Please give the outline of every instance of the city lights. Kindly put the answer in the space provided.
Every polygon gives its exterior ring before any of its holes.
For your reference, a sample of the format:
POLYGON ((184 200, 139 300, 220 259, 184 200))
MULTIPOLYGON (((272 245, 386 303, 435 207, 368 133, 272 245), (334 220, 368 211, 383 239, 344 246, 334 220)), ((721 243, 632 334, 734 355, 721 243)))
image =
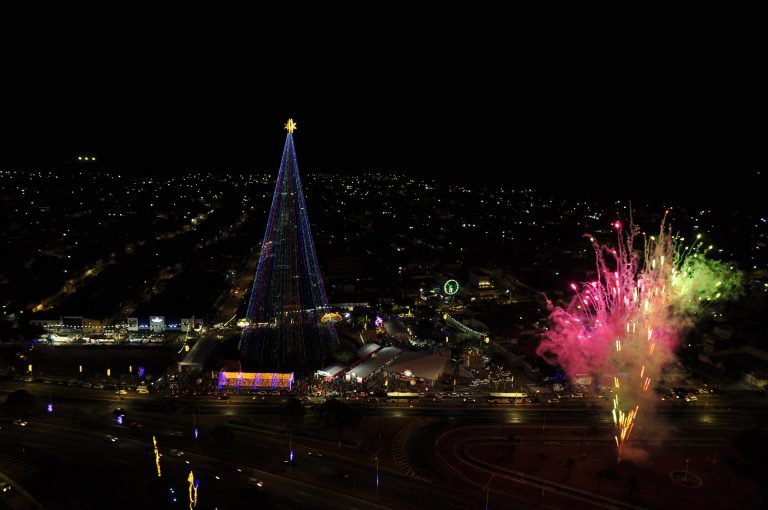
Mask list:
MULTIPOLYGON (((462 37, 459 55, 445 37, 433 37, 413 69, 404 65, 410 54, 392 46, 406 40, 399 24, 385 41, 385 59, 354 38, 325 52, 302 43, 319 55, 334 56, 356 45, 368 52, 341 88, 327 69, 307 81, 293 47, 277 52, 252 44, 246 62, 258 82, 300 86, 281 96, 248 87, 233 65, 189 77, 177 72, 190 39, 170 36, 172 51, 153 41, 153 52, 136 52, 142 65, 108 75, 98 60, 70 50, 70 90, 61 90, 62 74, 47 67, 29 99, 11 89, 4 104, 0 168, 0 237, 5 248, 0 274, 0 443, 4 445, 0 492, 11 507, 64 506, 96 508, 400 508, 404 510, 617 507, 654 509, 764 507, 764 439, 768 426, 768 223, 761 123, 764 94, 748 74, 760 65, 717 67, 743 50, 704 55, 705 80, 690 71, 700 45, 690 43, 681 56, 653 26, 639 62, 613 37, 592 37, 605 47, 583 51, 572 37, 532 71, 520 58, 490 58, 512 32, 484 25, 503 16, 486 12, 480 25, 462 10, 464 24, 432 22, 460 35, 476 24, 492 39, 467 52, 475 36, 462 37), (262 54, 282 54, 282 72, 272 73, 262 65, 262 54), (658 42, 675 65, 665 67, 651 47, 658 42), (147 56, 172 56, 161 66, 144 65, 147 56)), ((25 73, 6 68, 5 85, 18 88, 25 73)), ((522 51, 546 46, 547 32, 522 51)))

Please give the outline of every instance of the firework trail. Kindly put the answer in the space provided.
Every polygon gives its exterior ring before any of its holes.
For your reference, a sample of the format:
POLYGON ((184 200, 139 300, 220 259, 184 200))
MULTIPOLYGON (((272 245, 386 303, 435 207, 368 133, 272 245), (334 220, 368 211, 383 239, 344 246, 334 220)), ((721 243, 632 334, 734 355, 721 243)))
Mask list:
POLYGON ((740 274, 725 263, 705 258, 713 246, 704 246, 700 235, 689 241, 671 233, 671 227, 666 227, 666 213, 657 236, 647 236, 631 223, 626 230, 618 220, 613 224, 618 240, 615 248, 599 244, 592 236, 588 236, 595 251, 597 276, 594 281, 570 285, 575 295, 567 307, 552 307, 548 330, 543 336, 537 352, 549 362, 561 366, 571 378, 578 374, 612 377, 613 394, 611 414, 615 428, 615 440, 620 459, 622 447, 630 437, 641 408, 653 401, 651 395, 664 366, 674 360, 681 336, 694 322, 710 302, 735 296, 739 292, 740 274), (642 239, 642 250, 634 248, 637 238, 642 239))

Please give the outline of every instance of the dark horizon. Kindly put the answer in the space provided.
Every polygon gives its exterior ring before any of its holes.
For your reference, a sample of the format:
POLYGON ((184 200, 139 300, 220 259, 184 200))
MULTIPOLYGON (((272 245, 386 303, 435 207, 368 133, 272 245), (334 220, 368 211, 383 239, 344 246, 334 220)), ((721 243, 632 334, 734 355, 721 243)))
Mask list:
POLYGON ((762 76, 744 54, 706 53, 680 55, 661 43, 641 47, 626 42, 610 48, 544 47, 504 65, 503 52, 492 44, 473 46, 460 53, 451 48, 430 55, 408 54, 404 48, 380 48, 358 66, 322 64, 309 49, 299 54, 290 73, 272 73, 265 60, 256 69, 245 69, 240 55, 232 54, 223 60, 203 59, 188 53, 170 63, 154 52, 118 54, 109 65, 100 59, 85 69, 62 65, 9 72, 0 131, 0 168, 57 169, 80 154, 97 156, 97 167, 140 175, 171 175, 193 171, 277 173, 285 133, 282 126, 289 117, 297 121, 296 141, 301 172, 355 174, 373 172, 405 174, 462 183, 484 182, 535 188, 547 193, 668 201, 680 197, 741 204, 757 200, 765 184, 764 117, 767 109, 762 76))

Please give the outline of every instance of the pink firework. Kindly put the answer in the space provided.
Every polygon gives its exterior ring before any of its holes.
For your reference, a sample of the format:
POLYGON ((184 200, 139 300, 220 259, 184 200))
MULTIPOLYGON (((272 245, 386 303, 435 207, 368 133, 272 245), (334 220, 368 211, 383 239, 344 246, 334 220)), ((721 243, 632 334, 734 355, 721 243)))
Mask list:
POLYGON ((687 246, 683 238, 673 236, 663 220, 658 236, 644 237, 642 252, 633 246, 640 233, 631 221, 627 232, 617 220, 613 225, 618 235, 616 247, 600 245, 590 235, 596 256, 597 278, 592 281, 570 285, 575 295, 567 307, 552 307, 548 328, 537 351, 550 363, 560 365, 571 378, 579 374, 611 377, 613 392, 611 415, 616 429, 615 440, 620 456, 622 447, 631 436, 639 411, 652 400, 651 394, 664 366, 673 360, 682 335, 708 302, 738 293, 740 275, 723 263, 705 258, 711 247, 703 248, 700 235, 687 246))

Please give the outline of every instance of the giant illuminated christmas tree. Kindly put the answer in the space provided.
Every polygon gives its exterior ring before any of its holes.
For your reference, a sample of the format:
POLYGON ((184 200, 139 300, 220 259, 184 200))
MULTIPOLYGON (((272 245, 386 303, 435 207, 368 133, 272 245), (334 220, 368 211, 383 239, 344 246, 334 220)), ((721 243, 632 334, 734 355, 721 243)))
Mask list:
POLYGON ((338 341, 333 324, 323 320, 324 313, 328 312, 326 296, 313 244, 292 136, 297 125, 290 118, 285 127, 288 131, 285 144, 247 315, 249 324, 243 332, 240 342, 243 369, 264 372, 293 372, 304 374, 321 367, 329 352, 338 341))

